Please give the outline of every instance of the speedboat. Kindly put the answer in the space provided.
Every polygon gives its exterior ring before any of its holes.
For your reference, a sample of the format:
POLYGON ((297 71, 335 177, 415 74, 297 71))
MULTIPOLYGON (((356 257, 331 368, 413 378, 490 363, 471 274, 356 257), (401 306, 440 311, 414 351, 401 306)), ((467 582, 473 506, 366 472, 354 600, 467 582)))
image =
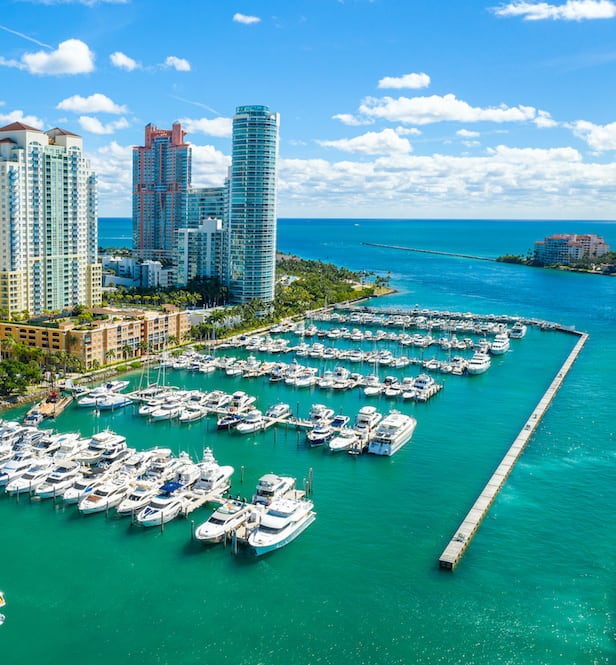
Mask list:
POLYGON ((78 463, 73 461, 55 467, 51 473, 46 478, 37 488, 35 493, 37 497, 43 499, 55 497, 62 497, 65 491, 74 484, 79 477, 83 478, 83 467, 78 463))
POLYGON ((197 404, 186 403, 179 412, 178 417, 178 421, 183 423, 190 422, 194 422, 199 420, 203 418, 207 413, 205 407, 201 405, 197 404))
POLYGON ((236 411, 243 411, 245 410, 256 401, 256 397, 249 395, 242 391, 235 391, 231 397, 229 409, 236 411))
POLYGON ((76 437, 68 437, 62 440, 61 446, 57 449, 53 455, 54 464, 59 465, 78 458, 83 451, 87 449, 90 443, 91 439, 82 438, 78 436, 76 437))
POLYGON ((246 414, 236 426, 236 432, 243 434, 247 434, 256 432, 263 428, 265 421, 262 412, 256 409, 254 409, 246 414))
POLYGON ((313 510, 313 502, 309 500, 283 499, 272 502, 266 511, 261 517, 259 525, 250 535, 248 539, 248 544, 254 551, 255 555, 259 556, 283 547, 292 541, 314 522, 316 514, 313 510))
POLYGON ((220 390, 214 390, 208 395, 208 399, 205 403, 205 408, 209 411, 214 411, 219 410, 223 408, 229 403, 231 399, 230 395, 220 390))
POLYGON ((195 538, 206 543, 216 543, 220 542, 230 533, 247 522, 253 520, 261 512, 252 504, 248 504, 234 500, 228 500, 212 513, 210 517, 195 530, 195 538))
POLYGON ((331 425, 326 424, 324 425, 319 425, 307 431, 306 438, 309 442, 311 447, 317 447, 323 445, 333 437, 334 431, 331 425))
POLYGON ((171 420, 178 416, 183 407, 181 399, 178 398, 166 400, 156 408, 149 413, 149 418, 153 421, 171 420))
POLYGON ((338 414, 333 419, 330 424, 333 430, 339 430, 344 427, 349 423, 350 419, 348 416, 342 414, 338 414))
POLYGON ((47 477, 54 467, 53 462, 50 458, 42 458, 34 460, 27 470, 7 483, 5 490, 7 494, 17 494, 27 492, 31 492, 44 482, 47 477))
POLYGON ((100 467, 86 468, 82 474, 76 477, 71 485, 65 490, 62 496, 64 504, 74 504, 78 503, 87 495, 93 491, 109 477, 109 471, 100 467))
POLYGON ((487 353, 477 352, 472 356, 468 364, 467 369, 468 374, 472 375, 476 375, 481 374, 487 371, 491 365, 491 361, 489 356, 487 353))
POLYGON ((36 459, 31 450, 25 450, 17 451, 13 457, 3 464, 0 470, 0 487, 5 486, 13 480, 19 477, 25 473, 36 459))
POLYGON ((23 418, 23 424, 27 426, 37 426, 41 423, 44 417, 41 411, 36 407, 31 408, 23 418))
POLYGON ((328 443, 328 447, 331 452, 338 452, 351 450, 357 446, 359 442, 359 435, 353 428, 343 427, 328 443))
POLYGON ((366 378, 364 386, 364 394, 367 396, 376 396, 381 394, 385 388, 376 374, 372 374, 367 377, 366 378))
POLYGON ((159 493, 159 485, 153 481, 137 480, 132 488, 119 504, 116 509, 117 515, 124 515, 133 514, 139 511, 149 504, 154 497, 159 493))
POLYGON ((268 473, 261 477, 257 484, 255 493, 252 498, 252 504, 269 505, 275 499, 280 498, 295 486, 295 478, 280 476, 272 473, 268 473))
POLYGON ((396 452, 410 440, 412 436, 417 423, 415 418, 392 410, 379 424, 376 429, 373 437, 368 446, 368 452, 379 455, 391 456, 396 452))
POLYGON ((265 413, 265 417, 272 419, 278 419, 283 418, 291 414, 291 410, 289 404, 283 403, 278 403, 271 406, 267 409, 265 413))

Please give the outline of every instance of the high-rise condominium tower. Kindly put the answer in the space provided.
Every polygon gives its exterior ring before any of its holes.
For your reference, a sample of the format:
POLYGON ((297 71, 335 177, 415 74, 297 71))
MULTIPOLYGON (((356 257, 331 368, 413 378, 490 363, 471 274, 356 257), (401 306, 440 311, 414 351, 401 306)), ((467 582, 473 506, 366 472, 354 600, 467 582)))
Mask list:
POLYGON ((98 239, 97 218, 96 179, 83 152, 82 137, 58 128, 43 132, 18 121, 0 128, 0 310, 5 314, 27 312, 31 315, 53 310, 60 310, 80 304, 89 306, 101 303, 101 270, 97 260, 98 239))
POLYGON ((133 147, 133 251, 136 258, 150 260, 173 260, 174 230, 187 226, 187 194, 191 181, 191 147, 184 142, 185 133, 179 123, 174 123, 171 130, 162 130, 149 123, 145 129, 145 145, 133 147))
POLYGON ((227 231, 228 283, 232 301, 238 303, 248 302, 255 299, 268 303, 274 299, 276 241, 277 167, 279 116, 264 106, 239 106, 233 119, 232 162, 228 184, 229 188, 227 231))

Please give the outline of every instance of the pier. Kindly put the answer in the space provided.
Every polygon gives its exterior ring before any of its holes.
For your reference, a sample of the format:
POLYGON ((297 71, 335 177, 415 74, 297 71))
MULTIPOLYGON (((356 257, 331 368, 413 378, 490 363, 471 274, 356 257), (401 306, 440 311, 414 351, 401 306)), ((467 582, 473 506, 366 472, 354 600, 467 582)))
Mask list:
POLYGON ((554 398, 586 342, 588 338, 587 333, 574 333, 580 336, 576 344, 509 449, 443 552, 439 559, 439 567, 446 570, 454 570, 460 561, 499 492, 504 485, 515 464, 554 398))
POLYGON ((492 262, 496 262, 496 258, 484 257, 480 256, 434 250, 423 249, 401 246, 387 244, 367 242, 363 242, 362 245, 368 246, 414 252, 462 258, 492 262))

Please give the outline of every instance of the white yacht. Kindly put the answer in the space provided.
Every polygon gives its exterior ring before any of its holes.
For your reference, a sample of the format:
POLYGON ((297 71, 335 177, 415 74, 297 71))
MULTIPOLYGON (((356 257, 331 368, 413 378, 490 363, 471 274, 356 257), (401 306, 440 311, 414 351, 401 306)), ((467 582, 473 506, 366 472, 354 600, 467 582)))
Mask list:
POLYGON ((391 456, 396 452, 410 440, 412 436, 417 423, 414 417, 402 414, 396 411, 392 411, 381 422, 377 427, 373 437, 368 446, 368 452, 373 454, 391 456))
POLYGON ((510 346, 509 337, 507 333, 503 332, 496 335, 493 341, 490 346, 490 353, 494 355, 501 355, 507 352, 510 346))
POLYGON ((80 453, 76 459, 85 464, 94 464, 100 461, 106 451, 123 445, 126 446, 126 437, 108 430, 103 431, 93 434, 90 440, 89 446, 80 453))
POLYGON ((509 337, 512 339, 520 339, 525 337, 527 330, 527 326, 521 322, 517 320, 512 327, 509 333, 509 337))
POLYGON ((241 434, 247 434, 256 432, 262 429, 265 424, 265 421, 262 412, 256 409, 253 409, 245 415, 236 427, 236 431, 241 434))
POLYGON ((384 391, 385 387, 376 374, 372 374, 367 376, 365 381, 364 388, 364 394, 367 396, 375 396, 379 395, 384 391))
POLYGON ((307 431, 306 438, 308 440, 311 447, 317 447, 322 445, 329 441, 333 437, 334 433, 332 426, 328 424, 318 425, 307 431))
POLYGON ((236 411, 244 411, 256 401, 256 397, 249 395, 242 391, 235 391, 232 395, 230 400, 229 409, 236 411))
POLYGON ((229 403, 231 399, 230 395, 220 390, 214 390, 209 394, 206 402, 205 403, 205 408, 209 411, 215 410, 219 410, 225 407, 229 403))
POLYGON ((280 498, 295 486, 295 478, 280 476, 270 473, 261 477, 257 484, 255 493, 252 498, 252 504, 268 505, 275 499, 280 498))
POLYGON ((51 458, 38 458, 32 462, 26 471, 9 481, 6 485, 5 490, 7 494, 15 494, 31 492, 43 483, 54 467, 53 462, 51 458))
POLYGON ((79 477, 83 478, 83 467, 78 463, 74 461, 70 461, 66 463, 55 467, 51 473, 46 478, 37 488, 35 493, 37 497, 43 499, 57 497, 62 497, 65 491, 74 484, 79 477))
POLYGON ((122 394, 113 392, 98 401, 96 408, 100 410, 113 410, 121 408, 131 404, 132 402, 131 398, 122 394))
POLYGON ((312 423, 316 425, 321 425, 330 422, 334 415, 334 410, 325 406, 322 404, 313 404, 309 413, 308 420, 312 423))
POLYGON ((359 442, 359 437, 358 432, 351 428, 343 427, 340 431, 331 438, 328 443, 328 447, 331 452, 339 452, 352 450, 359 442))
POLYGON ((166 400, 156 408, 149 413, 149 418, 153 421, 157 421, 170 420, 178 417, 183 407, 181 399, 178 398, 166 400))
POLYGON ((377 411, 376 407, 368 405, 367 406, 361 407, 355 419, 353 427, 358 433, 361 440, 366 441, 369 439, 374 429, 382 419, 382 414, 377 411))
POLYGON ((116 511, 117 515, 127 515, 138 512, 150 503, 159 492, 159 484, 152 480, 138 480, 133 484, 132 488, 117 506, 116 511))
POLYGON ((85 495, 79 502, 79 510, 84 514, 91 514, 99 512, 103 512, 108 509, 118 506, 124 497, 131 489, 131 479, 125 476, 120 477, 111 477, 97 486, 90 492, 85 495))
POLYGON ((96 487, 104 482, 109 476, 109 472, 102 468, 87 468, 81 475, 76 477, 71 485, 63 492, 63 502, 68 505, 77 503, 88 494, 93 491, 96 487))
POLYGON ((415 378, 413 387, 420 392, 429 390, 431 388, 435 385, 435 380, 430 376, 428 374, 422 373, 415 378))
POLYGON ((145 527, 158 526, 174 519, 185 509, 185 500, 182 493, 185 488, 181 482, 177 481, 169 481, 161 486, 154 498, 152 498, 148 505, 141 509, 136 517, 138 523, 145 527))
POLYGON ((481 374, 487 371, 491 364, 490 356, 486 353, 476 352, 472 357, 469 362, 467 368, 468 374, 472 375, 476 375, 481 374))
POLYGON ((246 504, 242 502, 234 500, 229 500, 222 504, 205 522, 198 526, 195 532, 195 537, 202 542, 211 543, 216 543, 220 542, 229 534, 234 530, 251 520, 260 514, 258 509, 252 504, 246 504))
POLYGON ((4 463, 0 469, 0 487, 5 486, 13 480, 19 477, 25 473, 36 459, 30 450, 17 451, 8 461, 4 463))
POLYGON ((267 409, 265 413, 265 417, 272 419, 279 419, 290 415, 291 411, 289 404, 283 403, 278 403, 271 406, 267 409))
POLYGON ((202 459, 197 465, 200 470, 200 476, 194 484, 192 489, 206 493, 215 493, 221 495, 229 489, 230 485, 229 480, 234 471, 233 466, 222 466, 218 464, 210 448, 205 448, 202 459))
POLYGON ((249 536, 248 543, 258 557, 259 556, 283 547, 292 541, 314 522, 316 515, 312 501, 304 499, 300 500, 282 498, 272 502, 266 511, 261 517, 259 525, 249 536))

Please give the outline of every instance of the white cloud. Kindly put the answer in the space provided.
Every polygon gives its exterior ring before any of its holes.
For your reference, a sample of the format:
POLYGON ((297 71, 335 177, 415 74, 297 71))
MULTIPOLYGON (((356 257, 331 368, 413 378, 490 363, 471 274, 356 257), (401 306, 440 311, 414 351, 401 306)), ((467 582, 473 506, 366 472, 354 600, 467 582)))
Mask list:
POLYGON ((100 93, 95 93, 86 98, 76 95, 65 99, 58 103, 57 109, 81 113, 96 113, 101 112, 105 113, 118 114, 127 113, 127 108, 123 105, 117 105, 111 99, 105 95, 100 93))
POLYGON ((111 63, 116 67, 128 71, 132 71, 140 68, 139 63, 122 52, 116 51, 109 56, 111 63))
POLYGON ((616 17, 616 4, 609 0, 567 0, 564 4, 556 5, 545 2, 512 2, 502 6, 491 8, 496 15, 506 17, 514 17, 521 16, 526 20, 557 20, 576 21, 598 19, 610 19, 616 17))
POLYGON ((408 139, 402 138, 392 129, 385 129, 380 132, 368 132, 362 135, 349 139, 344 139, 325 141, 317 141, 318 144, 324 147, 332 147, 344 151, 352 153, 373 154, 382 154, 407 153, 411 152, 412 147, 408 139))
POLYGON ((616 122, 605 125, 596 125, 587 121, 578 121, 569 125, 577 137, 585 141, 590 147, 599 152, 616 150, 616 122))
POLYGON ((33 53, 25 53, 19 61, 0 58, 0 65, 9 66, 28 71, 33 74, 46 75, 81 74, 94 71, 94 54, 83 41, 76 39, 70 39, 60 43, 57 49, 52 51, 40 51, 33 53))
POLYGON ((429 87, 430 83, 430 76, 424 73, 411 73, 398 77, 385 77, 379 81, 378 88, 404 89, 404 88, 413 89, 417 89, 429 87))
POLYGON ((233 17, 233 21, 246 25, 255 24, 260 22, 261 18, 254 16, 246 15, 239 13, 235 13, 233 17))
POLYGON ((360 112, 365 116, 384 119, 390 121, 421 125, 445 121, 468 122, 486 121, 499 123, 504 122, 522 122, 532 120, 537 116, 536 108, 524 106, 509 107, 503 104, 497 107, 482 108, 472 107, 466 102, 459 100, 452 93, 444 96, 415 97, 411 98, 403 97, 395 99, 388 96, 381 98, 367 97, 360 106, 360 112))
POLYGON ((197 119, 184 118, 179 120, 185 130, 189 133, 200 133, 211 136, 220 137, 230 137, 232 134, 232 121, 230 118, 218 117, 219 118, 209 119, 205 118, 197 119))
POLYGON ((97 118, 89 116, 80 116, 78 121, 83 130, 92 133, 101 135, 108 134, 113 134, 116 130, 128 128, 130 126, 128 122, 124 117, 106 124, 104 124, 97 118))
POLYGON ((548 112, 540 110, 537 113, 537 117, 533 121, 538 128, 551 128, 556 126, 559 124, 551 116, 548 112))
POLYGON ((192 181, 194 186, 219 186, 223 185, 231 162, 231 158, 210 145, 199 146, 192 144, 192 181))
POLYGON ((478 132, 464 129, 460 129, 455 133, 459 136, 466 138, 475 138, 480 136, 480 133, 478 132))
MULTIPOLYGON (((35 128, 43 130, 44 126, 43 120, 33 115, 25 115, 22 110, 15 110, 8 113, 0 113, 0 125, 10 124, 14 122, 20 122, 35 128)), ((4 101, 0 105, 5 106, 4 101)))
POLYGON ((395 128, 395 132, 400 136, 405 136, 409 135, 414 136, 419 136, 423 133, 417 128, 407 128, 399 126, 395 128))
POLYGON ((332 118, 340 121, 344 124, 350 126, 361 126, 371 124, 374 122, 372 119, 362 119, 352 115, 353 114, 346 114, 335 114, 332 118))
POLYGON ((188 60, 174 56, 168 56, 164 62, 164 66, 168 68, 173 68, 179 71, 186 72, 191 70, 191 66, 188 60))
POLYGON ((118 211, 127 211, 131 210, 132 194, 132 146, 122 146, 113 140, 110 144, 100 147, 96 152, 88 154, 93 169, 97 175, 97 190, 99 198, 99 206, 101 210, 118 211))

